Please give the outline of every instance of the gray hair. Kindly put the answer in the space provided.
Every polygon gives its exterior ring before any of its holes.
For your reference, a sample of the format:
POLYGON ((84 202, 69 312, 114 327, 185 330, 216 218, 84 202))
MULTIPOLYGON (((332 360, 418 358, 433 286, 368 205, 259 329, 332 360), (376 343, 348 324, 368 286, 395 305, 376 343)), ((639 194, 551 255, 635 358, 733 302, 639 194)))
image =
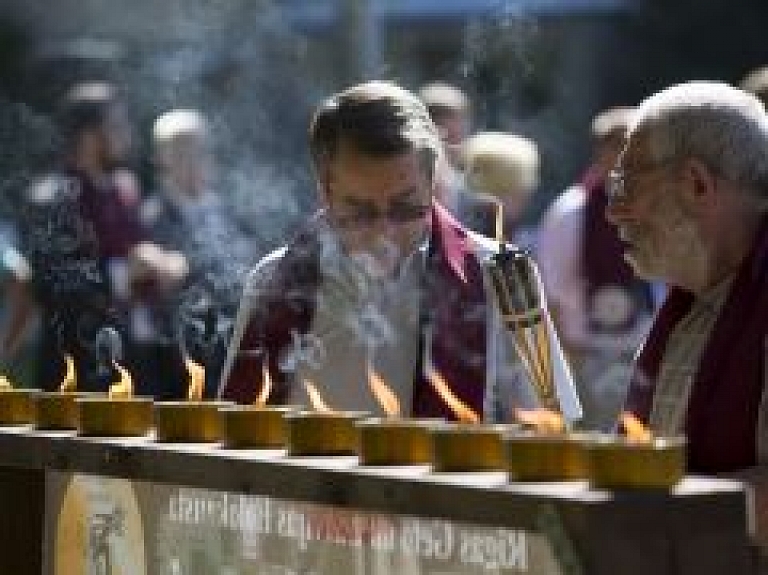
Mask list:
POLYGON ((153 127, 153 139, 158 144, 169 142, 181 136, 185 136, 189 135, 193 136, 204 137, 208 134, 209 129, 207 120, 201 112, 195 109, 176 108, 166 112, 159 116, 155 121, 153 127))
POLYGON ((700 81, 694 81, 672 86, 654 94, 640 104, 630 128, 630 135, 641 132, 647 134, 650 154, 655 162, 666 162, 693 157, 701 161, 722 177, 751 190, 763 198, 768 198, 768 116, 762 103, 753 95, 724 83, 700 81))

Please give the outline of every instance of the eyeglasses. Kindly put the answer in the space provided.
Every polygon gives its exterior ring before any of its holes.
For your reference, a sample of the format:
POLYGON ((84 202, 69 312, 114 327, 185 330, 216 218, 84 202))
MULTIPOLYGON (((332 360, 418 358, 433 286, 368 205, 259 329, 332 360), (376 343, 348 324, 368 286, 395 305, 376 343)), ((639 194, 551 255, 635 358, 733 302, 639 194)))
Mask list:
POLYGON ((619 169, 613 169, 608 173, 605 187, 608 200, 612 202, 619 201, 626 198, 625 181, 625 175, 623 171, 619 169))
MULTIPOLYGON (((627 201, 628 197, 626 186, 627 172, 623 169, 617 168, 609 171, 606 181, 606 192, 609 202, 627 201)), ((631 174, 636 176, 640 174, 665 167, 673 163, 674 159, 671 158, 662 162, 650 163, 631 168, 631 174)))
POLYGON ((404 203, 392 205, 387 211, 381 211, 373 206, 368 206, 359 208, 352 213, 331 210, 333 220, 339 227, 347 229, 357 229, 372 226, 381 219, 385 219, 394 224, 403 224, 413 222, 421 219, 425 219, 431 208, 431 204, 412 204, 404 203))

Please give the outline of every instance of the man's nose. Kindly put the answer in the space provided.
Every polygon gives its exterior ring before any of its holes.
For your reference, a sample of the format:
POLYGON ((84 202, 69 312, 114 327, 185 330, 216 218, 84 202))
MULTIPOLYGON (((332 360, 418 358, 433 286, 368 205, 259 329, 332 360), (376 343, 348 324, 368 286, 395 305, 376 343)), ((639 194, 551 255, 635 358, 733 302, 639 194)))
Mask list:
POLYGON ((616 225, 623 221, 633 218, 635 214, 634 204, 631 200, 632 196, 624 195, 618 195, 613 197, 609 197, 604 210, 604 215, 607 221, 616 225))
POLYGON ((626 208, 622 207, 620 202, 613 201, 609 201, 605 208, 604 212, 604 216, 606 220, 610 223, 617 226, 626 215, 626 208))
POLYGON ((380 211, 370 225, 370 230, 375 233, 376 236, 380 236, 391 237, 392 235, 397 233, 397 223, 392 221, 387 212, 380 211))

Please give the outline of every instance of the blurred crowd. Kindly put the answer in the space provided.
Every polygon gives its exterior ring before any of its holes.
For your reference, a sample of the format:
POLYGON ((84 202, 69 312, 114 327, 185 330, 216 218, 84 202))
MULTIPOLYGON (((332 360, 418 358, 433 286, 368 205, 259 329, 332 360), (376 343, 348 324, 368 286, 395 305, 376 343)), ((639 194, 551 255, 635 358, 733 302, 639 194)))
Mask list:
MULTIPOLYGON (((247 273, 271 248, 241 225, 230 204, 222 201, 220 179, 205 110, 175 108, 156 117, 148 138, 138 138, 118 85, 88 81, 71 86, 59 103, 56 117, 57 159, 28 185, 13 216, 0 222, 0 241, 2 296, 0 366, 18 385, 55 389, 64 376, 66 355, 74 358, 81 389, 104 389, 115 377, 115 363, 124 364, 134 376, 137 393, 163 398, 184 397, 188 380, 187 359, 206 367, 206 396, 215 395, 247 273), (139 178, 129 159, 139 155, 152 166, 151 178, 139 178), (149 149, 136 150, 139 141, 152 142, 149 149)), ((591 159, 571 186, 561 191, 540 188, 541 164, 558 160, 542 156, 536 142, 522 134, 477 130, 473 124, 473 102, 458 86, 434 81, 415 90, 438 129, 443 148, 435 176, 437 200, 460 222, 477 233, 527 249, 538 263, 548 307, 572 369, 587 428, 610 430, 626 398, 633 362, 666 293, 666 285, 639 279, 624 259, 622 238, 606 217, 609 176, 621 154, 636 109, 625 104, 597 112, 590 126, 591 159), (543 194, 553 199, 543 214, 531 218, 532 197, 543 194)), ((768 93, 768 71, 758 70, 745 79, 741 88, 764 99, 768 93)))
POLYGON ((217 193, 209 124, 201 110, 173 109, 157 118, 152 127, 151 149, 144 152, 153 169, 150 188, 144 189, 129 159, 135 155, 136 133, 117 87, 105 82, 83 82, 72 87, 60 102, 56 117, 60 146, 55 163, 33 180, 24 193, 16 217, 3 223, 3 290, 2 362, 20 384, 53 390, 62 379, 67 354, 75 360, 79 388, 103 391, 115 375, 115 361, 130 367, 139 393, 167 398, 185 395, 187 358, 209 366, 212 379, 226 343, 227 321, 236 311, 243 275, 266 250, 256 238, 242 230, 217 193))

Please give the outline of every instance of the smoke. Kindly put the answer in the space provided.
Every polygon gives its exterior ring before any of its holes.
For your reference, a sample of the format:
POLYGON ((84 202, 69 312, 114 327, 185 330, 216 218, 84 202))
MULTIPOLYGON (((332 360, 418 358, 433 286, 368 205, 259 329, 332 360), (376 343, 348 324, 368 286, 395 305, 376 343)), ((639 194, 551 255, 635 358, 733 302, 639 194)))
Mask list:
MULTIPOLYGON (((139 0, 129 3, 112 0, 57 0, 44 6, 19 0, 0 0, 2 20, 11 22, 25 40, 16 65, 19 75, 8 80, 14 102, 0 97, 0 166, 5 171, 0 183, 0 217, 15 218, 24 229, 25 253, 30 256, 48 300, 66 301, 97 284, 100 295, 103 287, 93 255, 99 251, 87 229, 68 219, 76 210, 60 210, 63 185, 43 178, 44 183, 29 185, 51 169, 61 146, 50 118, 66 88, 79 81, 109 80, 119 88, 139 138, 129 164, 139 175, 145 197, 159 191, 152 161, 151 127, 156 117, 174 107, 197 108, 210 120, 216 179, 211 184, 223 207, 214 218, 205 220, 170 247, 182 250, 192 271, 187 287, 174 297, 173 328, 154 335, 160 343, 175 342, 201 358, 215 358, 227 344, 246 272, 269 250, 285 242, 299 221, 314 208, 314 191, 305 141, 307 120, 320 90, 314 87, 302 62, 307 46, 301 35, 289 29, 275 3, 269 0, 139 0)), ((98 313, 84 322, 82 346, 90 349, 106 318, 98 313)), ((75 320, 61 318, 62 326, 75 320)))
MULTIPOLYGON (((316 91, 312 87, 301 61, 307 46, 301 35, 290 30, 272 1, 220 0, 171 0, 165 3, 142 0, 128 4, 111 0, 90 1, 58 0, 44 8, 19 0, 5 0, 4 16, 16 22, 27 38, 23 100, 37 103, 41 109, 52 109, 63 90, 76 81, 99 79, 114 81, 122 90, 142 136, 136 158, 148 191, 153 188, 149 129, 156 116, 173 107, 196 107, 211 119, 214 135, 214 149, 221 176, 217 190, 235 209, 244 226, 270 245, 281 244, 299 217, 312 207, 313 190, 304 148, 306 124, 316 91), (99 30, 98 35, 83 34, 85 30, 99 30)), ((11 126, 2 131, 14 139, 36 127, 28 118, 18 130, 11 126)), ((22 160, 30 158, 26 150, 18 150, 22 160)), ((3 146, 3 153, 18 148, 3 146)))
POLYGON ((317 369, 327 361, 327 355, 325 345, 322 338, 310 332, 302 334, 294 330, 291 333, 292 342, 281 354, 278 363, 281 370, 287 373, 296 373, 299 369, 301 365, 307 365, 317 369))
POLYGON ((0 95, 0 167, 3 171, 3 175, 0 179, 0 217, 16 217, 20 208, 20 202, 23 192, 40 172, 43 166, 50 162, 57 147, 57 135, 49 117, 36 111, 24 103, 8 101, 0 95))
POLYGON ((508 2, 501 6, 493 18, 472 21, 465 27, 463 60, 461 66, 462 74, 474 87, 480 108, 476 110, 481 120, 492 127, 504 121, 504 110, 513 110, 516 116, 529 115, 548 104, 546 91, 542 81, 554 54, 545 52, 544 36, 537 18, 527 14, 517 5, 508 2))
POLYGON ((109 365, 113 361, 120 361, 123 356, 123 348, 121 338, 116 329, 109 327, 104 327, 97 332, 93 342, 93 346, 98 353, 99 357, 103 358, 105 364, 109 365))

